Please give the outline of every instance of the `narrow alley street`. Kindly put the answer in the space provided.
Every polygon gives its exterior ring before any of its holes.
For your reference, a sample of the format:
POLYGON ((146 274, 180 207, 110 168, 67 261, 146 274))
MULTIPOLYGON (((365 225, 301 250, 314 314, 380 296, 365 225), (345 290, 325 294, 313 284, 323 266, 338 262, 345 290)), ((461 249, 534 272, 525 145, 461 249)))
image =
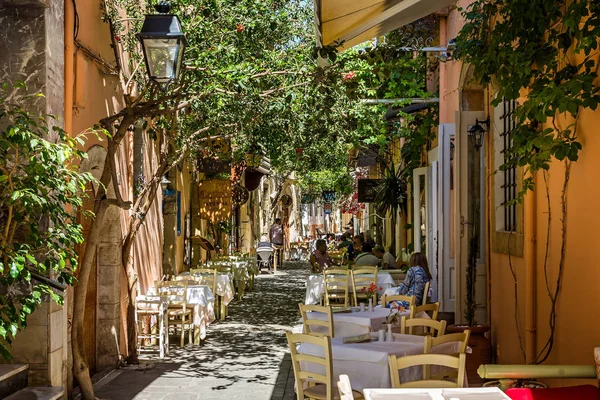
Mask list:
POLYGON ((117 370, 97 384, 97 398, 109 400, 197 400, 230 399, 283 400, 294 399, 293 378, 284 332, 296 325, 299 317, 298 306, 304 299, 305 287, 304 283, 308 272, 306 263, 286 262, 283 269, 278 270, 276 275, 257 275, 254 291, 247 293, 243 300, 233 302, 229 309, 229 316, 225 322, 215 322, 210 326, 206 342, 201 346, 186 345, 183 350, 172 345, 169 356, 159 363, 152 363, 142 370, 117 370))

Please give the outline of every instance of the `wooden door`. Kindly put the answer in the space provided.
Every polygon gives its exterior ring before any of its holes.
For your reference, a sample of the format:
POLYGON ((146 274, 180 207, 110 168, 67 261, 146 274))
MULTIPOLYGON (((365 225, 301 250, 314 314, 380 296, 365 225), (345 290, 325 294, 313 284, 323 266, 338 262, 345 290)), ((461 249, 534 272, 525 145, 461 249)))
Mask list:
POLYGON ((438 272, 439 270, 438 298, 441 304, 441 311, 454 313, 455 309, 456 285, 456 275, 454 251, 451 246, 454 244, 454 220, 455 205, 453 196, 454 192, 454 185, 452 181, 454 175, 454 169, 455 160, 452 149, 453 145, 455 130, 454 124, 441 124, 439 127, 439 168, 438 191, 439 204, 438 223, 438 272))
POLYGON ((466 296, 466 280, 465 276, 469 254, 469 239, 473 223, 475 212, 479 212, 479 251, 477 265, 476 297, 477 307, 475 315, 477 323, 487 323, 487 293, 485 243, 486 238, 485 219, 485 146, 475 149, 468 137, 467 131, 469 127, 475 124, 477 118, 482 121, 485 117, 483 111, 464 111, 456 113, 456 129, 455 138, 456 144, 455 157, 457 170, 454 175, 455 189, 456 212, 455 234, 457 239, 455 245, 456 263, 457 300, 455 304, 456 322, 465 322, 463 316, 463 308, 466 296))

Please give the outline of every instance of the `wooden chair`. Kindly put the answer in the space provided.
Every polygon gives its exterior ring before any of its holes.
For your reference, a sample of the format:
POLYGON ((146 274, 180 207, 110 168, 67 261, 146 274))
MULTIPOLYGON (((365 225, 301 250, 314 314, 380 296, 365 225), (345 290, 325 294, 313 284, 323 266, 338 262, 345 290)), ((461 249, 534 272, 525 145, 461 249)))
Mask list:
MULTIPOLYGON (((296 385, 297 399, 302 400, 306 398, 321 400, 330 400, 339 399, 338 391, 335 391, 333 379, 333 367, 331 351, 331 338, 327 336, 320 337, 306 334, 296 334, 286 331, 286 336, 289 346, 296 385), (321 347, 322 351, 323 357, 298 353, 297 347, 304 343, 321 347), (306 371, 301 368, 307 364, 313 367, 317 365, 326 372, 323 374, 306 371), (306 383, 309 387, 304 387, 306 383)), ((355 399, 361 399, 365 398, 358 392, 354 392, 355 399)))
POLYGON ((428 296, 429 295, 430 281, 428 281, 425 286, 423 295, 422 304, 420 305, 424 305, 427 304, 428 296))
POLYGON ((401 301, 409 303, 409 308, 413 308, 416 302, 416 296, 398 295, 386 295, 384 294, 381 299, 381 301, 382 307, 386 307, 386 306, 389 302, 396 301, 401 301))
MULTIPOLYGON (((399 357, 391 354, 388 358, 391 379, 393 388, 460 388, 464 387, 465 381, 465 367, 466 355, 462 353, 457 356, 442 354, 422 354, 399 357), (440 366, 457 369, 456 382, 442 379, 432 379, 429 374, 429 366, 432 365, 440 366), (423 379, 419 380, 402 383, 400 380, 399 370, 416 366, 423 366, 423 379)), ((426 341, 431 340, 431 337, 426 337, 426 341)))
POLYGON ((444 335, 446 327, 446 321, 437 321, 432 319, 420 318, 407 318, 404 315, 401 319, 401 325, 400 332, 403 334, 408 334, 412 335, 414 328, 420 327, 424 328, 423 335, 431 335, 440 336, 444 335))
POLYGON ((350 381, 348 375, 343 374, 339 376, 339 379, 337 383, 338 390, 339 392, 340 400, 354 400, 355 398, 353 394, 353 393, 350 381))
POLYGON ((186 301, 187 297, 187 281, 162 281, 155 284, 157 294, 168 299, 166 330, 169 333, 169 326, 180 326, 181 333, 180 340, 180 347, 184 346, 185 339, 186 323, 189 331, 189 342, 193 342, 193 329, 192 325, 193 319, 193 308, 188 306, 186 301))
POLYGON ((425 304, 420 306, 416 306, 411 308, 411 318, 415 318, 418 315, 423 312, 431 312, 431 319, 436 320, 438 316, 440 305, 439 301, 435 303, 425 304))
MULTIPOLYGON (((351 270, 352 278, 354 301, 354 305, 359 306, 358 299, 368 299, 370 297, 368 293, 362 292, 363 289, 367 290, 371 284, 377 285, 377 274, 378 268, 375 266, 371 267, 361 267, 352 271, 351 270)), ((372 296, 373 300, 373 304, 377 304, 377 293, 375 292, 372 296)))
POLYGON ((143 346, 144 341, 153 341, 158 339, 158 343, 159 357, 163 359, 165 352, 168 353, 168 331, 165 326, 166 313, 168 302, 160 298, 160 296, 152 296, 138 295, 136 298, 135 319, 138 330, 137 341, 138 339, 138 351, 140 352, 150 346, 143 346), (145 322, 150 318, 149 332, 145 332, 145 322), (156 324, 152 328, 152 319, 156 317, 156 324))
POLYGON ((343 306, 348 306, 349 300, 348 290, 349 284, 350 271, 346 269, 339 269, 328 269, 323 272, 325 291, 324 303, 327 306, 331 305, 331 300, 343 300, 343 306))
POLYGON ((431 353, 433 347, 443 344, 453 342, 460 342, 459 353, 466 353, 468 346, 470 338, 470 330, 466 330, 461 333, 445 334, 441 336, 435 337, 431 337, 429 341, 426 338, 425 349, 424 353, 431 353))
POLYGON ((304 333, 320 337, 325 336, 334 337, 334 327, 332 310, 330 306, 325 306, 311 305, 299 304, 300 313, 303 321, 304 333), (327 317, 327 320, 311 319, 310 316, 314 312, 324 313, 327 317), (327 329, 326 333, 314 331, 310 326, 321 326, 327 329))
POLYGON ((217 276, 217 270, 209 268, 202 268, 200 269, 192 269, 190 272, 191 277, 195 279, 200 285, 205 285, 209 286, 213 294, 216 294, 217 276))

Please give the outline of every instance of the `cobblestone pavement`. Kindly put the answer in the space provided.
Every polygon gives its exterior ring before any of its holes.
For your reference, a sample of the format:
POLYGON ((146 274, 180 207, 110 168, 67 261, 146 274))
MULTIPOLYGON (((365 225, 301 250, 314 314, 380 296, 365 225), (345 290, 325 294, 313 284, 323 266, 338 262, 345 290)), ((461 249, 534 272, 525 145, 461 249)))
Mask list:
POLYGON ((296 399, 293 389, 293 376, 284 331, 296 326, 299 317, 298 304, 304 301, 305 281, 308 271, 307 264, 298 262, 287 262, 275 275, 264 274, 257 277, 254 291, 247 293, 242 301, 233 301, 229 308, 229 316, 225 322, 216 322, 209 326, 207 338, 202 346, 187 345, 182 349, 172 345, 168 358, 142 366, 143 370, 117 370, 97 384, 96 394, 99 399, 122 400, 211 400, 215 399, 286 400, 296 399))

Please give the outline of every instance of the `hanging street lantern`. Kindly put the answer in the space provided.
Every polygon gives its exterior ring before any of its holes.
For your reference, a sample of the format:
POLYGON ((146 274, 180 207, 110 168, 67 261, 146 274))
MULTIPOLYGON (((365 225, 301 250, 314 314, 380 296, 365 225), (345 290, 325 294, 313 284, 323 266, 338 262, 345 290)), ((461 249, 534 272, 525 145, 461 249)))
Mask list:
POLYGON ((167 90, 169 84, 177 80, 180 74, 185 49, 187 41, 181 27, 181 23, 176 15, 170 14, 171 8, 170 4, 165 1, 160 1, 154 8, 160 14, 152 14, 146 15, 141 32, 137 36, 141 43, 142 48, 147 69, 150 80, 155 82, 163 91, 167 90))
POLYGON ((480 121, 476 118, 476 124, 469 127, 467 131, 469 137, 476 151, 478 151, 482 147, 483 141, 483 137, 485 133, 489 128, 490 121, 489 116, 486 120, 480 121), (481 124, 485 124, 486 128, 482 128, 481 124))

